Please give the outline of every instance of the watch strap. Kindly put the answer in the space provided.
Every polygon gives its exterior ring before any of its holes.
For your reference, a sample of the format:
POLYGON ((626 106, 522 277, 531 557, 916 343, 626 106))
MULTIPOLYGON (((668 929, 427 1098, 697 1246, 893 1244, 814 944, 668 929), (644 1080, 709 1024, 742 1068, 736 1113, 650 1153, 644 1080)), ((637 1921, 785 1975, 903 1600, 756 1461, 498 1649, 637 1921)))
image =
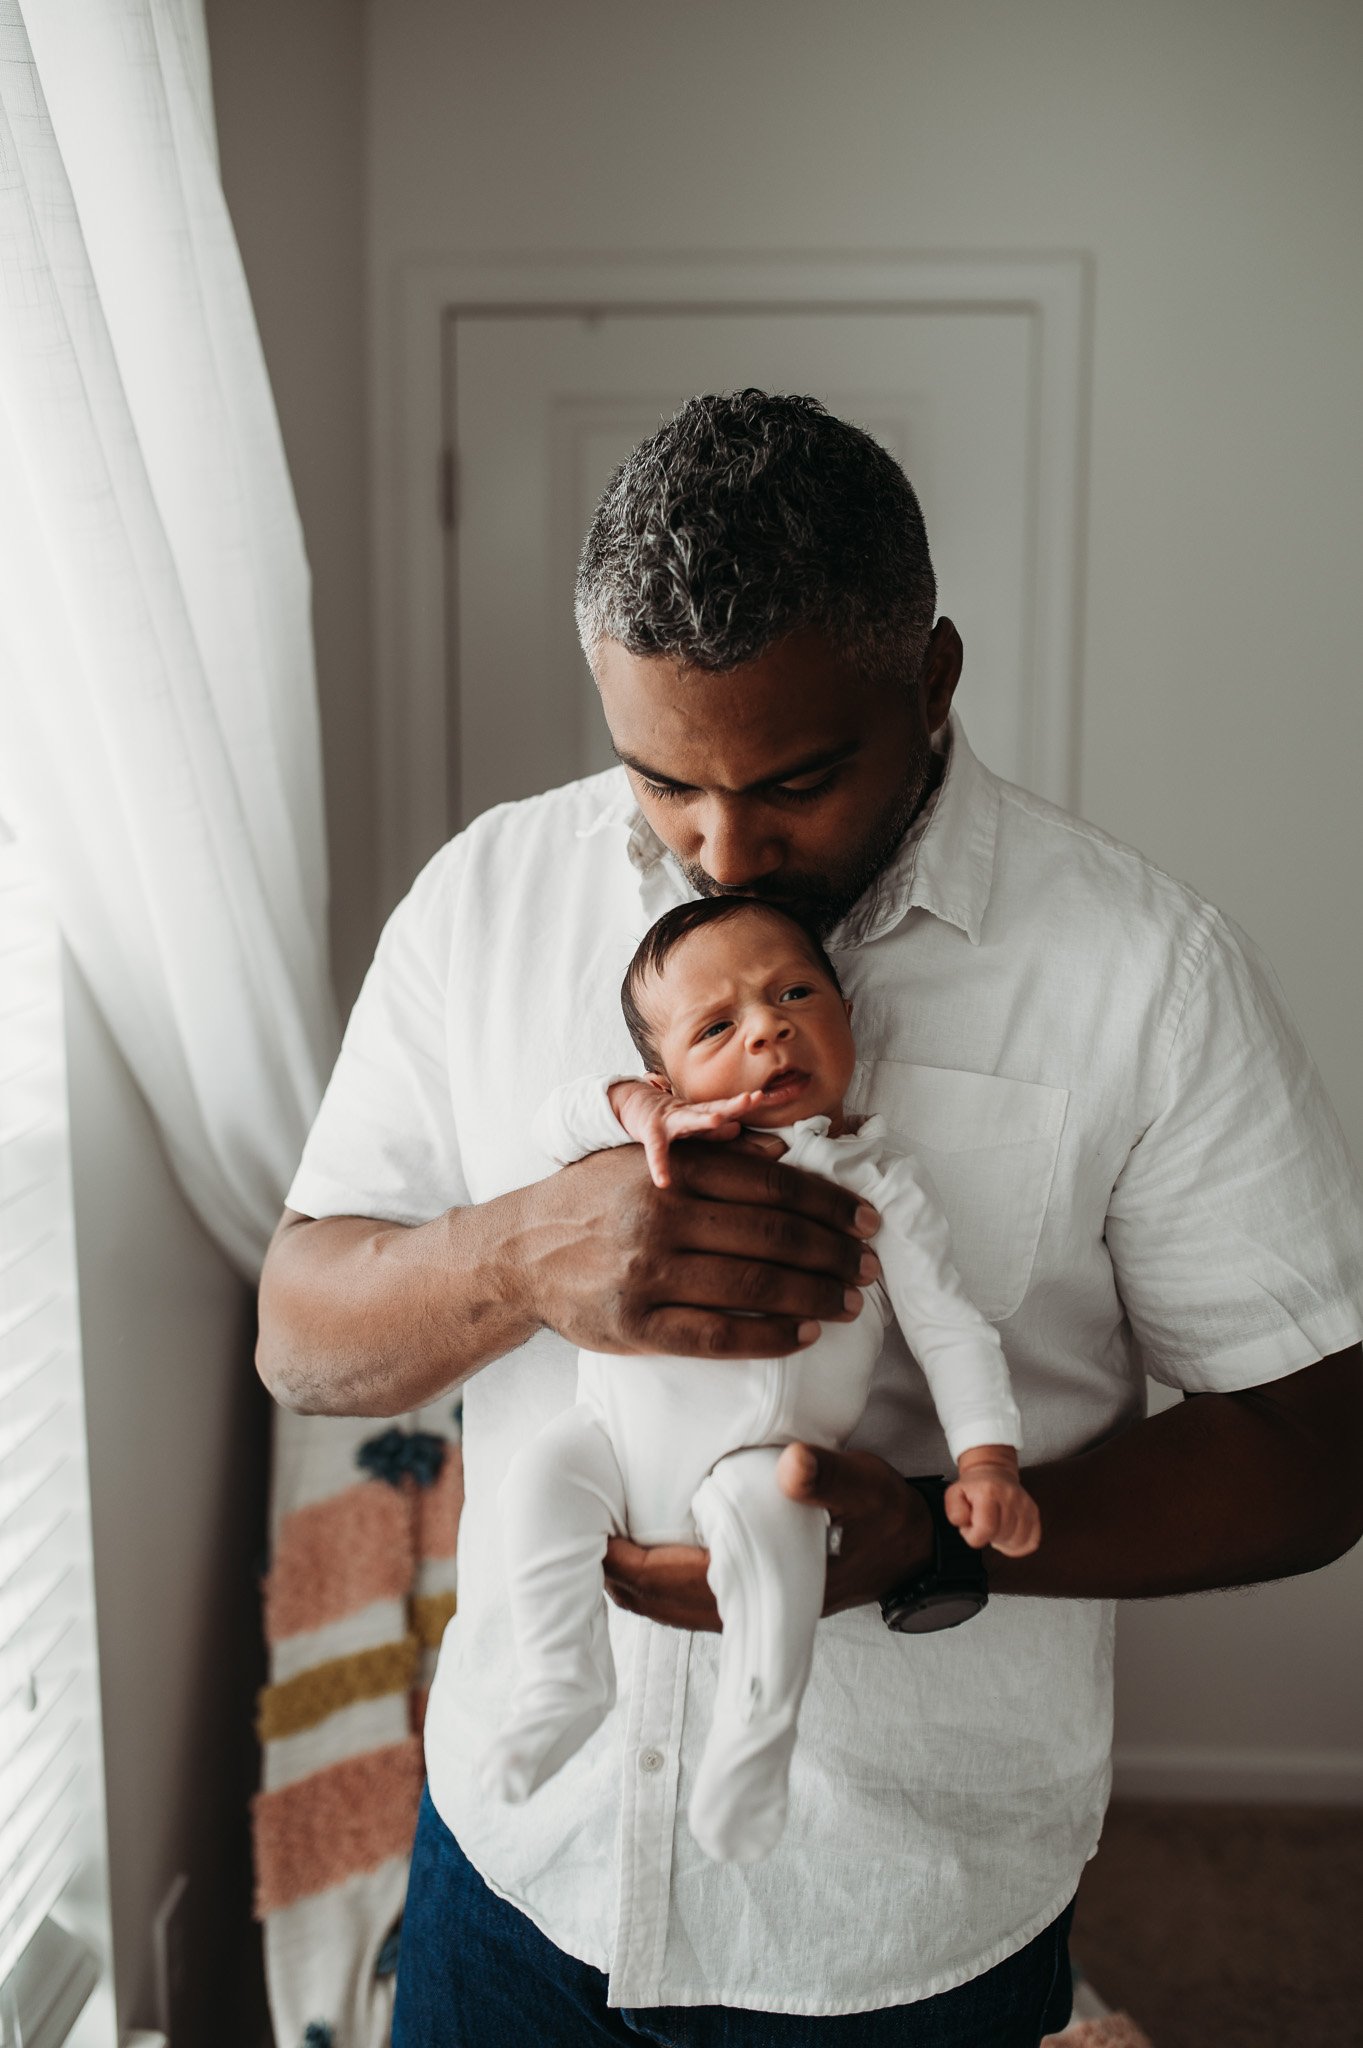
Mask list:
POLYGON ((881 1600, 882 1618, 895 1631, 922 1632, 953 1625, 972 1616, 988 1603, 988 1580, 982 1552, 971 1547, 946 1515, 944 1500, 949 1481, 938 1475, 906 1475, 906 1482, 924 1498, 931 1517, 934 1547, 931 1561, 911 1579, 892 1589, 881 1600))

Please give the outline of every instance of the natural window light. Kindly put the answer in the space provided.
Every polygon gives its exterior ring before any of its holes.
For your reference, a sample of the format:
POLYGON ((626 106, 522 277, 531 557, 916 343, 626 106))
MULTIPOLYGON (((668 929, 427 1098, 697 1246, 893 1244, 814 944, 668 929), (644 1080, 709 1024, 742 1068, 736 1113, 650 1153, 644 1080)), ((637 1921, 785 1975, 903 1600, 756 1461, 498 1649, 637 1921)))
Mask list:
POLYGON ((99 1976, 106 1859, 84 1419, 71 1197, 59 938, 45 895, 17 843, 0 844, 0 2042, 49 2045, 64 2040, 99 1976))

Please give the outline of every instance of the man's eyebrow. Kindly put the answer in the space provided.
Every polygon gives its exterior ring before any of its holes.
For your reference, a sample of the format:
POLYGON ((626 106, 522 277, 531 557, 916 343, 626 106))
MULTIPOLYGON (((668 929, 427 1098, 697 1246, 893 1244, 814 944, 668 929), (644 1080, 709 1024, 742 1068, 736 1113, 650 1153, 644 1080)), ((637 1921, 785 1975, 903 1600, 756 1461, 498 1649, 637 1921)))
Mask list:
MULTIPOLYGON (((788 764, 753 783, 731 793, 737 795, 750 794, 817 771, 839 765, 860 751, 860 741, 852 741, 836 748, 824 749, 788 764)), ((669 788, 686 789, 697 787, 658 771, 627 751, 613 747, 616 757, 624 766, 650 781, 669 788)))

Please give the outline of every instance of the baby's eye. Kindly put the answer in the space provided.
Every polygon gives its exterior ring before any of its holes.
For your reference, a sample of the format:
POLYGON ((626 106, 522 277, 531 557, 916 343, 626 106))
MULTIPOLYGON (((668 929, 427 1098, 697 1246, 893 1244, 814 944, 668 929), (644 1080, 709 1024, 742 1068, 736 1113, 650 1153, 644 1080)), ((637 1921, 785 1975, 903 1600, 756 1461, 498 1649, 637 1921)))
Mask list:
POLYGON ((813 993, 811 985, 805 984, 796 984, 782 991, 780 999, 783 1002, 799 1000, 809 996, 813 993))
POLYGON ((697 1036, 700 1041, 720 1035, 729 1028, 729 1020, 715 1020, 703 1028, 697 1036))

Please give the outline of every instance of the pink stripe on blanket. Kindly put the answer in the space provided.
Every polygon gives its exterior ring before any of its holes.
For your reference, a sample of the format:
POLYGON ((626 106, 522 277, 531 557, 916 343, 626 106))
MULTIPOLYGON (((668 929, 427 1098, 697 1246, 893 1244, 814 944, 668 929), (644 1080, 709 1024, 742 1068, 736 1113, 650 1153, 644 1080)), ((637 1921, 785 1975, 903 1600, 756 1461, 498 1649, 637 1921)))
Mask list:
POLYGON ((419 1557, 433 1559, 454 1557, 464 1492, 462 1450, 458 1444, 451 1444, 446 1454, 439 1477, 432 1486, 418 1490, 416 1505, 418 1522, 417 1545, 419 1557))
POLYGON ((257 1918, 262 1918, 393 1858, 410 1854, 424 1776, 421 1739, 411 1737, 399 1743, 355 1756, 285 1786, 258 1794, 252 1802, 257 1918))
POLYGON ((302 1508, 283 1518, 264 1590, 264 1627, 268 1643, 314 1629, 384 1598, 403 1598, 412 1584, 415 1567, 412 1492, 367 1480, 329 1498, 302 1508))

